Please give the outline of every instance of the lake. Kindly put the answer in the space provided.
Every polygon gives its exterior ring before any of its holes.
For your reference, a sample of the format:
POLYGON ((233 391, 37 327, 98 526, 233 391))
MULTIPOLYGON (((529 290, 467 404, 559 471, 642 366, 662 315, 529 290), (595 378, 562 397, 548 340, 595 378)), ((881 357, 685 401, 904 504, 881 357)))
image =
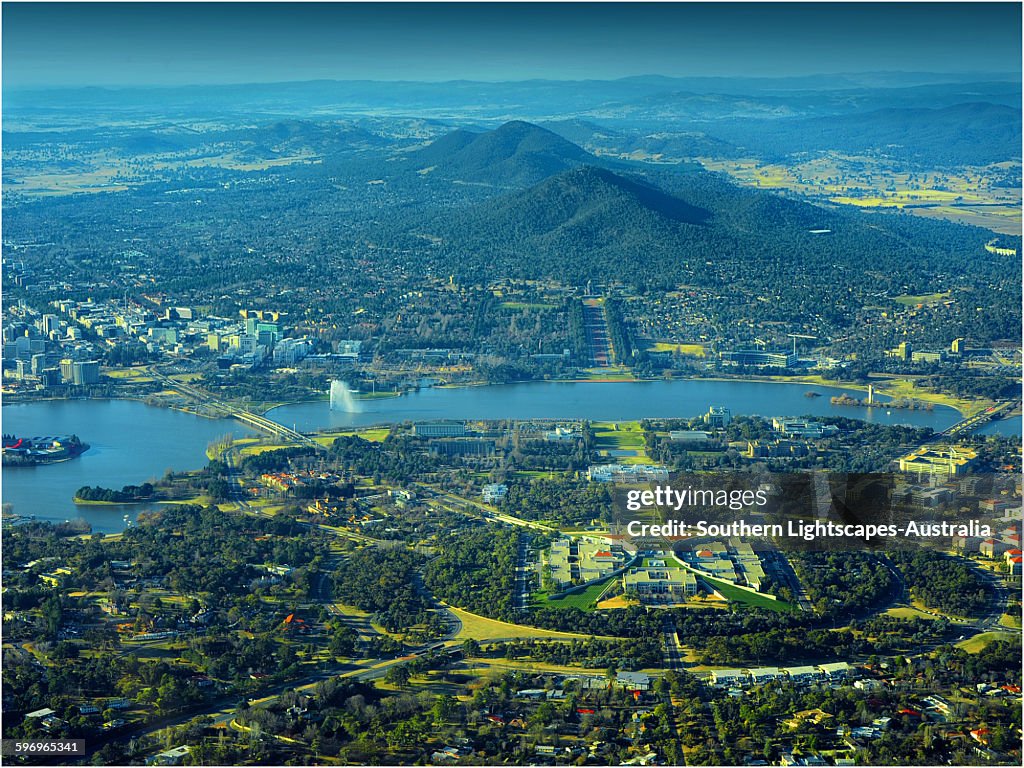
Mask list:
POLYGON ((3 433, 26 436, 75 434, 91 447, 78 458, 59 463, 32 467, 3 467, 2 502, 11 505, 15 514, 56 522, 82 517, 91 524, 94 532, 113 533, 125 528, 124 514, 134 521, 140 511, 151 509, 152 505, 124 505, 80 506, 71 502, 75 491, 85 485, 120 488, 128 484, 138 484, 161 477, 169 468, 179 471, 199 469, 207 463, 205 452, 208 444, 229 433, 239 436, 252 433, 235 421, 212 420, 181 412, 125 400, 67 400, 23 404, 3 405, 2 412, 3 433))
POLYGON ((1000 435, 1009 437, 1022 435, 1022 418, 1020 415, 1007 419, 991 422, 976 430, 975 434, 984 435, 1000 435))
MULTIPOLYGON (((327 401, 282 406, 267 413, 270 418, 303 431, 440 419, 508 419, 555 418, 603 420, 634 420, 647 417, 692 417, 706 412, 710 405, 725 405, 734 415, 789 416, 842 416, 886 424, 908 424, 942 430, 959 420, 956 410, 938 406, 932 411, 868 409, 832 405, 829 397, 844 392, 860 399, 864 392, 800 384, 733 381, 679 380, 617 383, 530 383, 480 387, 427 388, 395 398, 358 401, 359 412, 330 411, 327 401), (805 397, 809 389, 821 393, 822 397, 805 397)), ((2 498, 18 514, 57 522, 83 516, 97 532, 117 532, 148 505, 104 506, 76 506, 70 499, 83 484, 117 488, 159 478, 169 469, 180 471, 199 469, 206 464, 205 450, 209 443, 229 433, 239 437, 251 432, 235 421, 211 420, 134 401, 72 400, 3 406, 3 432, 27 436, 49 434, 76 434, 92 447, 80 457, 64 463, 27 468, 4 468, 2 498)), ((1015 424, 1012 420, 987 427, 991 428, 1015 424)), ((1015 434, 1021 433, 1018 417, 1015 434)))
POLYGON ((326 401, 280 406, 266 415, 287 426, 306 431, 408 421, 443 419, 488 420, 546 418, 550 419, 631 420, 656 417, 693 417, 706 412, 711 405, 723 405, 735 415, 786 416, 843 416, 883 424, 906 424, 942 430, 960 420, 958 411, 937 405, 933 411, 867 409, 832 405, 830 397, 843 393, 855 398, 867 397, 864 391, 823 387, 804 383, 782 383, 739 381, 692 380, 628 382, 540 382, 476 387, 426 388, 394 398, 357 401, 359 412, 330 411, 326 401), (806 397, 807 391, 821 392, 821 397, 806 397))

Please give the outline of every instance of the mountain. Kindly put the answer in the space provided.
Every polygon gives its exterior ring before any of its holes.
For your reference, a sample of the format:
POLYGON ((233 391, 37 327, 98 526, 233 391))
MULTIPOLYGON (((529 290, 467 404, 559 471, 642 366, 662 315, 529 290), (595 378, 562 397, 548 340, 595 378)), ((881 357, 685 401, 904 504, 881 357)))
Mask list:
POLYGON ((705 224, 711 213, 668 194, 660 189, 636 178, 629 178, 599 167, 583 166, 557 175, 522 193, 488 202, 480 207, 481 211, 494 221, 513 219, 522 221, 525 226, 524 232, 532 236, 549 236, 559 229, 589 229, 595 232, 620 228, 620 221, 635 220, 638 216, 694 226, 705 224))
POLYGON ((634 264, 645 272, 661 268, 675 258, 680 240, 705 241, 712 212, 667 193, 641 179, 627 177, 599 167, 584 166, 562 172, 530 188, 486 201, 463 211, 450 211, 423 224, 418 230, 445 244, 443 250, 457 256, 459 266, 527 277, 557 276, 584 283, 591 272, 605 278, 616 270, 628 269, 634 264))
POLYGON ((460 129, 444 136, 414 154, 411 159, 420 172, 441 176, 452 180, 504 187, 526 187, 565 170, 585 164, 596 162, 595 158, 576 145, 541 127, 523 121, 512 121, 492 131, 476 134, 460 129))
MULTIPOLYGON (((591 165, 565 171, 529 188, 494 197, 474 205, 446 209, 444 214, 393 223, 388 234, 388 244, 406 254, 425 241, 432 243, 428 254, 419 246, 424 269, 470 281, 485 281, 495 274, 527 279, 553 279, 572 284, 617 283, 669 290, 684 283, 726 290, 737 283, 761 285, 764 296, 775 295, 782 284, 803 284, 809 291, 804 311, 833 313, 828 302, 845 302, 849 298, 836 291, 835 273, 854 274, 867 293, 897 290, 909 279, 908 264, 913 264, 913 283, 928 284, 969 266, 991 236, 988 231, 891 212, 871 215, 786 199, 764 191, 741 188, 716 175, 672 168, 627 175, 591 165)), ((767 304, 758 311, 772 312, 767 304)))

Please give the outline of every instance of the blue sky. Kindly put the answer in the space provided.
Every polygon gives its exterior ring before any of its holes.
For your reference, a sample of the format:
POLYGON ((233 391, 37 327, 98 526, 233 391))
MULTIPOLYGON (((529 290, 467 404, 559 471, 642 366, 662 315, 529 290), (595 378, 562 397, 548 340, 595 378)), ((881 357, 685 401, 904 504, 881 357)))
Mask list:
POLYGON ((284 4, 272 3, 3 3, 3 84, 5 88, 93 85, 171 85, 337 79, 423 80, 609 79, 644 74, 679 76, 776 76, 863 71, 1019 72, 1021 59, 1021 6, 1017 3, 799 3, 787 4, 451 3, 284 4))

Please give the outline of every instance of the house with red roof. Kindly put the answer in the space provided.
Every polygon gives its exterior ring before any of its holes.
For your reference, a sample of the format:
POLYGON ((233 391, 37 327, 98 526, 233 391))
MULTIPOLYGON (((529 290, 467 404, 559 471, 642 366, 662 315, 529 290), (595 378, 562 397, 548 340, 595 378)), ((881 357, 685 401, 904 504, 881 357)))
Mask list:
POLYGON ((982 555, 992 558, 998 557, 1007 551, 1010 547, 1006 544, 993 538, 983 540, 978 549, 982 555))

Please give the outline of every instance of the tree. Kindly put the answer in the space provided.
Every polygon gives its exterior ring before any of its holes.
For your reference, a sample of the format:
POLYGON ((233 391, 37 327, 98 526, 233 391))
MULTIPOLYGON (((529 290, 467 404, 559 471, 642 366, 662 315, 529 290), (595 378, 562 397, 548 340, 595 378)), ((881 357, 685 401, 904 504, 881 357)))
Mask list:
POLYGON ((329 650, 334 657, 350 657, 354 655, 358 636, 356 632, 346 625, 342 625, 335 628, 332 634, 329 646, 329 650))
POLYGON ((444 694, 437 697, 431 711, 434 726, 441 726, 456 719, 461 711, 459 703, 457 699, 449 694, 444 694))
POLYGON ((400 688, 405 688, 410 680, 411 675, 405 664, 396 664, 389 669, 385 677, 386 681, 400 688))

